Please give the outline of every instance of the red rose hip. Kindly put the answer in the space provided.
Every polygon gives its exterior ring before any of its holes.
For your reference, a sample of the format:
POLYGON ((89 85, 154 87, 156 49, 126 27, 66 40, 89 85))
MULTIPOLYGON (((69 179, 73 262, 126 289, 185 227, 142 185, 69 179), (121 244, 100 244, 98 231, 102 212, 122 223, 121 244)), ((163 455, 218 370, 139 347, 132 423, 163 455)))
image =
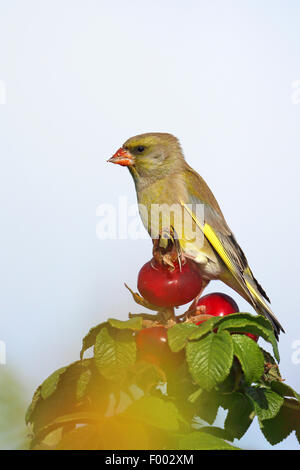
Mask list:
MULTIPOLYGON (((202 306, 205 307, 205 314, 219 317, 223 317, 231 314, 239 312, 239 308, 235 301, 229 296, 223 293, 211 293, 213 294, 208 294, 199 299, 196 305, 198 307, 202 306)), ((241 333, 247 336, 257 342, 259 337, 250 333, 241 333)), ((196 323, 198 325, 202 324, 206 320, 203 320, 196 323)), ((190 308, 191 309, 195 308, 193 303, 190 308)), ((217 332, 217 329, 213 331, 217 332)))
POLYGON ((156 327, 151 327, 140 330, 136 335, 136 343, 138 351, 142 351, 147 353, 155 351, 160 353, 164 351, 168 348, 167 335, 167 329, 161 325, 156 327))
POLYGON ((205 313, 208 315, 218 316, 222 317, 230 314, 239 312, 239 308, 235 301, 229 296, 223 293, 211 293, 213 294, 208 294, 200 298, 197 303, 196 307, 203 306, 206 308, 205 313))
POLYGON ((138 289, 141 295, 149 302, 154 305, 164 307, 173 307, 183 305, 189 302, 198 295, 202 287, 202 279, 196 265, 191 261, 187 259, 183 261, 181 268, 177 262, 174 266, 174 270, 171 270, 170 267, 158 264, 153 258, 143 266, 140 271, 138 277, 138 289))
POLYGON ((149 362, 164 369, 170 369, 170 367, 177 368, 184 358, 183 350, 178 353, 173 353, 168 345, 167 330, 164 326, 156 326, 154 327, 149 327, 141 330, 136 333, 136 342, 138 359, 149 362))

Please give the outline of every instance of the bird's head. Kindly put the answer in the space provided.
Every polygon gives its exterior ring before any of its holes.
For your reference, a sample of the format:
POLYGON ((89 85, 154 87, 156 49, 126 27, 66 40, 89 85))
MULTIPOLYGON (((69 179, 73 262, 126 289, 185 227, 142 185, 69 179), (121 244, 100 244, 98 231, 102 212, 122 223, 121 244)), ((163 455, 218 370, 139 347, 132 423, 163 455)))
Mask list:
POLYGON ((180 145, 178 139, 172 135, 167 133, 146 133, 129 138, 123 145, 108 161, 117 164, 128 167, 134 177, 147 177, 163 175, 170 171, 177 161, 183 159, 180 145))

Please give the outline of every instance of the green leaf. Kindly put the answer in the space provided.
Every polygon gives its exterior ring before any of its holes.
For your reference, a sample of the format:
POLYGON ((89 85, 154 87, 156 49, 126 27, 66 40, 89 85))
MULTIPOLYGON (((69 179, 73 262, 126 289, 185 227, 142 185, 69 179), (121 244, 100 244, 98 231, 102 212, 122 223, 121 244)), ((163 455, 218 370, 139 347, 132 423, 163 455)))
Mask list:
POLYGON ((81 424, 93 423, 97 424, 101 420, 101 416, 97 413, 91 412, 79 412, 75 413, 71 413, 64 415, 59 415, 56 419, 52 421, 47 423, 44 427, 40 428, 33 438, 31 444, 31 449, 37 444, 41 442, 49 433, 58 428, 81 424))
POLYGON ((113 336, 105 326, 98 334, 96 340, 94 350, 94 357, 96 365, 99 371, 106 379, 115 381, 122 380, 124 377, 127 369, 135 363, 136 359, 136 343, 131 331, 125 330, 119 331, 113 336))
POLYGON ((270 323, 266 318, 261 315, 254 315, 249 313, 241 312, 237 312, 239 313, 235 313, 222 317, 221 318, 221 323, 224 324, 228 324, 225 328, 229 327, 232 322, 232 320, 237 321, 242 321, 241 326, 245 325, 245 321, 250 323, 248 324, 250 325, 254 323, 259 327, 273 331, 272 327, 270 323))
POLYGON ((99 430, 97 426, 89 425, 84 426, 73 429, 69 432, 63 435, 59 443, 54 450, 99 450, 100 439, 99 430))
POLYGON ((208 333, 213 331, 218 323, 222 321, 222 317, 212 317, 207 320, 201 324, 197 326, 197 332, 196 330, 190 335, 189 339, 192 340, 196 340, 201 338, 207 334, 208 333))
POLYGON ((261 347, 260 348, 263 354, 265 362, 267 363, 274 364, 275 366, 276 362, 272 355, 267 351, 261 347))
POLYGON ((221 406, 225 409, 228 409, 227 417, 226 417, 224 425, 227 432, 231 434, 235 438, 241 439, 240 438, 244 435, 251 424, 253 419, 251 415, 252 415, 253 411, 253 406, 251 401, 246 395, 237 392, 233 392, 232 394, 226 395, 222 398, 221 406))
POLYGON ((112 327, 123 330, 124 329, 137 330, 141 330, 143 327, 143 321, 142 317, 134 317, 128 320, 124 321, 122 321, 117 319, 113 319, 113 318, 108 319, 108 322, 112 327))
POLYGON ((107 322, 104 322, 90 329, 86 336, 83 338, 82 343, 82 347, 80 353, 80 359, 84 358, 83 357, 84 352, 95 344, 96 338, 98 334, 101 330, 103 327, 107 325, 107 322))
POLYGON ((67 367, 62 367, 53 373, 42 383, 41 388, 41 395, 43 399, 45 399, 49 397, 56 389, 61 376, 67 369, 67 367))
POLYGON ((237 450, 238 448, 233 446, 220 438, 204 432, 199 431, 195 431, 187 435, 180 439, 179 444, 179 449, 182 450, 237 450))
POLYGON ((200 386, 200 387, 209 391, 214 388, 217 384, 225 380, 230 371, 233 359, 233 344, 231 336, 228 332, 224 331, 225 332, 211 333, 202 339, 195 341, 189 342, 186 348, 186 354, 189 370, 193 378, 200 386))
POLYGON ((278 362, 280 361, 277 342, 270 322, 261 315, 255 316, 248 313, 239 313, 235 314, 232 314, 222 318, 218 325, 219 331, 226 330, 236 333, 250 333, 261 336, 268 342, 270 342, 273 348, 274 354, 278 362))
POLYGON ((261 430, 263 434, 269 443, 273 445, 277 444, 287 437, 293 430, 296 430, 296 434, 298 439, 297 429, 300 429, 300 409, 298 412, 292 408, 289 407, 289 400, 285 400, 284 404, 280 409, 277 415, 271 419, 261 421, 261 430))
POLYGON ((159 384, 167 382, 166 376, 163 370, 156 365, 151 363, 147 361, 139 360, 141 361, 136 362, 134 366, 130 370, 130 382, 136 386, 137 386, 143 390, 149 392, 152 388, 156 388, 159 384))
POLYGON ((160 398, 147 396, 148 397, 143 397, 131 404, 122 415, 122 416, 140 421, 150 426, 169 431, 178 431, 180 422, 182 419, 176 407, 172 402, 164 400, 160 398))
POLYGON ((91 379, 92 375, 92 373, 90 369, 87 369, 81 374, 78 380, 76 390, 76 397, 79 402, 83 397, 84 397, 91 379))
POLYGON ((200 396, 195 409, 195 413, 203 420, 209 424, 213 424, 216 418, 218 410, 220 405, 219 400, 219 395, 213 391, 208 392, 203 390, 200 396))
POLYGON ((254 406, 255 411, 260 421, 266 420, 275 417, 278 413, 284 401, 283 397, 271 390, 267 388, 250 387, 246 389, 246 393, 252 402, 254 406))
MULTIPOLYGON (((93 359, 86 359, 81 361, 77 361, 51 375, 42 385, 35 395, 33 400, 33 404, 28 411, 27 418, 33 425, 34 432, 44 427, 59 416, 69 413, 78 406, 78 398, 77 393, 80 386, 80 376, 89 369, 96 371, 94 376, 98 377, 97 383, 103 382, 103 380, 96 370, 93 359)), ((102 402, 105 402, 105 398, 103 398, 102 402)))
POLYGON ((205 426, 201 427, 200 431, 225 440, 229 441, 233 441, 234 439, 234 437, 227 431, 226 430, 219 427, 213 426, 205 426))
POLYGON ((298 415, 298 419, 295 427, 296 429, 296 434, 295 432, 299 445, 300 443, 300 420, 298 415))
POLYGON ((275 360, 270 353, 266 351, 262 348, 260 348, 263 354, 264 358, 264 373, 261 379, 263 383, 264 383, 269 386, 270 385, 272 381, 281 381, 281 376, 278 365, 277 364, 275 360))
POLYGON ((250 384, 253 382, 257 382, 262 376, 264 372, 264 358, 262 353, 259 347, 255 341, 247 336, 243 335, 234 334, 232 337, 234 348, 234 354, 238 359, 240 363, 243 370, 246 382, 250 384))
POLYGON ((194 331, 198 331, 198 326, 194 324, 190 323, 181 323, 183 324, 178 324, 168 329, 168 342, 170 349, 174 352, 178 352, 186 346, 188 339, 194 331))
POLYGON ((283 382, 281 381, 275 381, 275 380, 271 382, 271 389, 275 392, 282 396, 287 397, 292 397, 296 398, 300 403, 300 396, 294 389, 283 382))
POLYGON ((26 424, 27 424, 32 421, 31 420, 33 413, 38 403, 41 398, 41 386, 39 386, 34 393, 31 403, 26 412, 25 419, 26 424))
POLYGON ((188 401, 193 404, 197 401, 202 394, 203 392, 203 390, 199 388, 188 396, 188 401))

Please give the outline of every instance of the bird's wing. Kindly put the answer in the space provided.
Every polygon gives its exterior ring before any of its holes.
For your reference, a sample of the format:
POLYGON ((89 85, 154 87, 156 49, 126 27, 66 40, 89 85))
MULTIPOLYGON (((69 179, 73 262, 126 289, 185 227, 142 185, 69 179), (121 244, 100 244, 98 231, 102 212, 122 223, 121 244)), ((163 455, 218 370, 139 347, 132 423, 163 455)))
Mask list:
POLYGON ((219 256, 245 293, 245 294, 249 295, 248 289, 243 274, 248 266, 245 256, 227 225, 222 216, 216 212, 209 206, 195 197, 191 196, 188 204, 181 202, 184 208, 192 218, 194 222, 202 231, 204 235, 214 250, 219 256), (204 220, 198 220, 196 215, 195 206, 198 204, 204 206, 204 220))
POLYGON ((187 165, 184 177, 187 185, 188 195, 186 201, 194 207, 198 204, 204 206, 204 224, 202 224, 202 230, 204 235, 211 245, 221 258, 230 272, 236 280, 244 292, 249 296, 249 287, 246 283, 254 283, 259 295, 270 302, 266 293, 254 277, 248 263, 245 255, 226 222, 218 203, 208 185, 200 175, 187 165))
POLYGON ((210 206, 194 196, 190 196, 190 200, 188 204, 181 201, 182 205, 192 218, 195 223, 202 231, 205 237, 224 263, 246 296, 252 304, 255 310, 267 317, 273 325, 276 337, 277 337, 280 330, 284 331, 282 327, 274 315, 269 306, 264 299, 269 300, 265 292, 260 285, 255 279, 249 266, 246 257, 229 228, 221 212, 217 212, 210 206), (204 221, 198 221, 193 208, 195 204, 204 204, 204 221))

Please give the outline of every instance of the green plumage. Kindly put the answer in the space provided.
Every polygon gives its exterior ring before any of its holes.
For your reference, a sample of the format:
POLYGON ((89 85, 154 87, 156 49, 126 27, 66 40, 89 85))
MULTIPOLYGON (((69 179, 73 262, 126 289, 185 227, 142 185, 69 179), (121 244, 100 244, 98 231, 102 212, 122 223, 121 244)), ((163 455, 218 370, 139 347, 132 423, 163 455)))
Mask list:
POLYGON ((277 338, 282 327, 267 304, 268 298, 265 292, 254 277, 248 265, 247 259, 227 224, 219 206, 213 194, 201 176, 196 173, 185 161, 179 142, 173 135, 164 133, 149 133, 136 136, 129 139, 124 143, 123 147, 133 159, 133 163, 128 168, 134 180, 139 204, 144 208, 140 212, 144 224, 152 238, 157 237, 161 230, 171 228, 163 226, 162 215, 156 223, 151 216, 153 205, 177 205, 179 214, 190 217, 183 205, 189 205, 194 216, 197 205, 203 210, 200 225, 191 217, 188 229, 176 226, 176 217, 171 218, 171 224, 176 232, 180 232, 179 241, 184 255, 193 259, 197 262, 203 279, 208 282, 213 279, 221 280, 240 294, 253 306, 258 313, 264 315, 270 320, 277 338))

